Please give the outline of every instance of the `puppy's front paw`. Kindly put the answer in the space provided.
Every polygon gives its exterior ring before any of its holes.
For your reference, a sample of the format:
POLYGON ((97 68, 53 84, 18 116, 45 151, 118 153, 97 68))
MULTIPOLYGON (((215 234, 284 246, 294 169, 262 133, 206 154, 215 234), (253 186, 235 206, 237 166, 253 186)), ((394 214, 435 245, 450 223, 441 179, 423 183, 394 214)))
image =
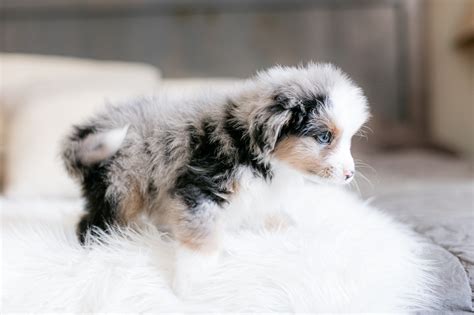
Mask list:
POLYGON ((176 254, 176 259, 175 272, 172 287, 176 295, 182 298, 186 298, 188 296, 201 284, 205 283, 208 279, 209 276, 216 267, 218 259, 218 251, 206 252, 192 249, 181 245, 177 247, 176 254))

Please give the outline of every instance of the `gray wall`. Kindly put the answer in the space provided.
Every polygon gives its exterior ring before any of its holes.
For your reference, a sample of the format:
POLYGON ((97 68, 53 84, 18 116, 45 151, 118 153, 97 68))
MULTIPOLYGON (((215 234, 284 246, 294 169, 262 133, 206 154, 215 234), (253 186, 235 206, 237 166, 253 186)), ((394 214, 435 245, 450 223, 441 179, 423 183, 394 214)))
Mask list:
POLYGON ((340 66, 354 78, 365 89, 376 115, 386 120, 404 123, 410 120, 410 63, 408 42, 407 1, 331 0, 320 1, 276 0, 227 0, 169 1, 159 0, 123 1, 119 0, 86 2, 53 0, 41 1, 18 0, 14 1, 3 1, 0 49, 4 51, 53 54, 95 58, 140 61, 153 64, 160 68, 166 77, 212 76, 247 77, 259 69, 276 64, 295 64, 311 60, 333 62, 340 66))

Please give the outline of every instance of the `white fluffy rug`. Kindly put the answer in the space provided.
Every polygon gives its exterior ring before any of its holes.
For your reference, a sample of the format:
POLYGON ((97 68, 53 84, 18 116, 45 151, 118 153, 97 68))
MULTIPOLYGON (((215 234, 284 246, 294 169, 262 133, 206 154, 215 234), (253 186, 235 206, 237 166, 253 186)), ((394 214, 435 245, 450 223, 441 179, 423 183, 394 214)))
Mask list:
POLYGON ((436 307, 436 299, 431 290, 435 282, 430 275, 431 263, 420 256, 424 245, 409 229, 360 201, 349 193, 333 188, 305 188, 295 199, 294 207, 290 212, 296 224, 288 230, 271 233, 246 231, 226 236, 224 242, 225 250, 221 255, 218 268, 212 275, 207 284, 197 289, 185 300, 178 299, 170 289, 173 258, 173 244, 152 228, 138 233, 127 232, 126 237, 110 236, 99 245, 85 249, 78 245, 74 232, 74 226, 80 206, 77 202, 0 200, 2 209, 3 267, 2 294, 3 312, 205 312, 269 312, 402 311, 436 307))

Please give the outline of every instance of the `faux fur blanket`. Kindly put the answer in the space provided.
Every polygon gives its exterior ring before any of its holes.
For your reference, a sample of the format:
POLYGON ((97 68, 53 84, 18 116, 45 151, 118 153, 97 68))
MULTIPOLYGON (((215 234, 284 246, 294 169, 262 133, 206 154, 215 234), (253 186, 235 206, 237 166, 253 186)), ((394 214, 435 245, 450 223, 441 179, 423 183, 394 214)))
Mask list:
POLYGON ((3 267, 2 291, 3 312, 275 312, 337 312, 401 311, 436 308, 437 301, 432 289, 436 282, 431 275, 434 264, 423 258, 424 243, 410 230, 380 211, 366 204, 348 192, 332 187, 305 187, 294 199, 294 209, 287 209, 295 223, 290 229, 271 232, 246 230, 224 236, 224 249, 217 267, 207 283, 198 288, 184 300, 178 299, 170 288, 174 257, 173 242, 151 227, 135 232, 128 230, 105 236, 96 244, 83 249, 77 242, 73 228, 81 209, 79 202, 53 201, 27 201, 1 200, 2 215, 3 267))

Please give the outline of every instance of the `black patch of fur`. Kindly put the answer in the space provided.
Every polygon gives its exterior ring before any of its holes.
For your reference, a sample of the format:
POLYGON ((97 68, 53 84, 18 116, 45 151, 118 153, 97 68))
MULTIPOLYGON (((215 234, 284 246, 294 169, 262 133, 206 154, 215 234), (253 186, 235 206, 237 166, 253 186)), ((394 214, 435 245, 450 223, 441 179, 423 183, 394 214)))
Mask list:
MULTIPOLYGON (((261 162, 251 148, 251 140, 247 128, 239 123, 232 114, 232 110, 237 106, 233 103, 229 103, 226 113, 224 124, 224 129, 233 141, 233 144, 236 149, 238 158, 238 163, 242 165, 249 166, 253 171, 255 176, 260 176, 265 179, 271 179, 272 176, 270 167, 261 162)), ((258 129, 253 136, 256 137, 263 137, 263 130, 258 129)))
POLYGON ((259 161, 251 149, 250 139, 245 127, 239 124, 232 114, 233 104, 229 104, 225 120, 222 125, 210 118, 204 120, 199 128, 193 126, 189 127, 188 132, 190 136, 190 146, 192 153, 188 164, 177 179, 172 193, 180 197, 192 213, 198 210, 200 204, 204 201, 211 201, 219 206, 227 202, 227 196, 231 194, 229 188, 238 168, 243 165, 251 168, 256 176, 260 176, 266 179, 272 177, 270 168, 259 161), (222 140, 224 137, 231 138, 233 146, 224 153, 222 140))
POLYGON ((320 94, 320 95, 315 96, 314 98, 310 98, 303 101, 303 105, 306 110, 309 111, 313 110, 319 113, 321 109, 327 106, 328 106, 328 97, 325 95, 320 94))
POLYGON ((116 222, 116 216, 115 211, 117 204, 115 200, 106 197, 106 191, 109 184, 107 179, 108 175, 108 164, 98 164, 98 165, 88 168, 84 175, 84 179, 82 186, 83 195, 86 201, 86 205, 85 209, 87 213, 82 218, 78 226, 78 231, 77 231, 80 242, 83 244, 88 231, 93 234, 95 229, 106 231, 116 222))
POLYGON ((254 140, 260 149, 260 150, 265 151, 270 149, 271 145, 267 140, 266 135, 266 129, 270 127, 267 123, 268 122, 262 121, 264 122, 260 122, 254 127, 253 131, 252 136, 254 140))
POLYGON ((277 114, 286 110, 291 111, 291 118, 287 124, 282 129, 281 133, 278 137, 278 140, 290 135, 303 136, 312 136, 322 130, 318 129, 322 126, 315 125, 311 119, 320 114, 321 110, 329 105, 327 96, 323 95, 316 95, 318 96, 304 100, 299 104, 292 106, 288 105, 289 99, 282 96, 276 96, 274 105, 270 107, 271 113, 277 114))
POLYGON ((211 201, 221 206, 226 200, 223 196, 231 193, 225 189, 231 179, 236 167, 235 159, 220 152, 221 148, 216 132, 216 125, 210 120, 205 120, 199 130, 194 127, 190 127, 188 131, 190 135, 190 146, 192 150, 192 154, 188 164, 177 179, 175 185, 173 193, 180 196, 191 212, 196 211, 198 205, 205 201, 211 201))
POLYGON ((74 141, 81 140, 82 140, 87 137, 87 136, 96 132, 97 130, 95 126, 89 126, 85 125, 87 126, 76 126, 74 127, 74 131, 70 139, 74 141))

